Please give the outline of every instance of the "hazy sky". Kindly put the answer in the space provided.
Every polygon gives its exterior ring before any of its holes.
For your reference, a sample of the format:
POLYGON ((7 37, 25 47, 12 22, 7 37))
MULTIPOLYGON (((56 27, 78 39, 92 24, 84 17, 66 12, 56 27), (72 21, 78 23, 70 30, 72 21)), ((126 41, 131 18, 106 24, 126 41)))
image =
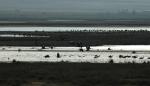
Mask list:
POLYGON ((21 10, 39 11, 60 12, 92 12, 104 12, 102 11, 109 12, 118 12, 118 11, 127 9, 131 10, 144 11, 144 10, 149 11, 150 9, 150 0, 0 0, 0 10, 16 10, 14 9, 21 10))

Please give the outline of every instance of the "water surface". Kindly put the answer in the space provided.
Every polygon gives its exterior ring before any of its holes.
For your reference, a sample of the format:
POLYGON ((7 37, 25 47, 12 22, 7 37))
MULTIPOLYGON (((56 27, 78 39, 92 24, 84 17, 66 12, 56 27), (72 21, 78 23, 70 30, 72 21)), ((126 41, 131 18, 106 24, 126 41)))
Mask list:
POLYGON ((108 31, 106 30, 146 30, 150 31, 150 26, 146 26, 148 27, 0 27, 0 31, 71 31, 86 30, 98 30, 99 31, 104 30, 108 31))

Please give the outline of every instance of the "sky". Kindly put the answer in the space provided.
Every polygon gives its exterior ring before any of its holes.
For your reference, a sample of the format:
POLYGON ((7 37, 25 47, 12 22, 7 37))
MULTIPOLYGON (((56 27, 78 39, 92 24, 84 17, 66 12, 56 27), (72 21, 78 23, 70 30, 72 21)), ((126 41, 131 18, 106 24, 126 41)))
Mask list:
POLYGON ((17 10, 34 11, 38 11, 55 12, 92 12, 118 12, 124 10, 128 10, 126 9, 133 11, 131 10, 142 11, 149 11, 150 9, 150 0, 0 0, 0 10, 17 10))
POLYGON ((150 19, 150 0, 0 0, 0 21, 7 20, 37 20, 35 19, 42 20, 99 20, 110 19, 110 20, 114 19, 118 19, 122 20, 127 19, 150 19), (128 14, 123 14, 126 13, 128 14))

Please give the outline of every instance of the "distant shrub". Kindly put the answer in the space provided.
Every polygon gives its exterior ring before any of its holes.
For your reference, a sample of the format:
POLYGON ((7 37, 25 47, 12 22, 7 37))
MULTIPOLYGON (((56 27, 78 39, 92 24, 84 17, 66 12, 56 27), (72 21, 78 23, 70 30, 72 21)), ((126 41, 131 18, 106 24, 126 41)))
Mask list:
POLYGON ((107 56, 110 58, 113 58, 113 56, 111 55, 107 56))
POLYGON ((43 50, 44 48, 45 50, 45 45, 44 44, 41 46, 43 50))
POLYGON ((99 55, 95 55, 94 58, 99 58, 100 56, 99 55))
POLYGON ((119 58, 124 58, 124 56, 123 55, 119 55, 119 58))
POLYGON ((141 64, 147 64, 147 62, 145 61, 141 64))
POLYGON ((132 56, 132 58, 137 59, 135 58, 139 58, 136 56, 132 56))
POLYGON ((133 61, 132 60, 132 64, 135 64, 137 62, 133 61))
POLYGON ((150 61, 145 62, 145 61, 142 63, 150 64, 150 61))
POLYGON ((140 57, 139 59, 144 59, 144 57, 140 57))
POLYGON ((22 49, 18 49, 18 52, 22 51, 20 50, 22 49))
POLYGON ((150 59, 150 57, 146 58, 149 59, 150 59))
POLYGON ((12 63, 17 63, 16 59, 14 59, 13 58, 12 63))
POLYGON ((57 54, 57 58, 60 58, 60 54, 58 52, 57 54))
POLYGON ((86 51, 90 51, 91 47, 90 49, 90 46, 86 46, 86 51))
POLYGON ((85 51, 81 48, 78 50, 81 52, 85 51))
POLYGON ((114 64, 114 60, 112 59, 110 59, 108 63, 112 64, 113 62, 114 64))
POLYGON ((108 48, 108 50, 111 50, 111 48, 108 48))
POLYGON ((133 54, 137 53, 135 52, 137 51, 132 51, 133 54))
POLYGON ((52 49, 55 47, 53 46, 49 47, 52 49))
POLYGON ((5 48, 2 48, 2 50, 5 50, 5 48))
POLYGON ((46 58, 47 58, 51 57, 48 55, 43 56, 46 58))

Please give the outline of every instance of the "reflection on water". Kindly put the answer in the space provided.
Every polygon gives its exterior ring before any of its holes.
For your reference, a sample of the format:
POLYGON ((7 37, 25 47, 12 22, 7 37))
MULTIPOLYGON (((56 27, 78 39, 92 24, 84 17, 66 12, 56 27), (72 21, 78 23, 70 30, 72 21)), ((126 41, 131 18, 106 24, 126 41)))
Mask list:
POLYGON ((79 30, 100 30, 98 31, 105 30, 148 30, 149 32, 150 28, 150 27, 146 26, 148 27, 0 27, 0 31, 64 31, 79 30))
POLYGON ((3 34, 1 35, 0 36, 1 37, 50 37, 48 36, 40 36, 28 35, 17 35, 7 34, 3 34))

